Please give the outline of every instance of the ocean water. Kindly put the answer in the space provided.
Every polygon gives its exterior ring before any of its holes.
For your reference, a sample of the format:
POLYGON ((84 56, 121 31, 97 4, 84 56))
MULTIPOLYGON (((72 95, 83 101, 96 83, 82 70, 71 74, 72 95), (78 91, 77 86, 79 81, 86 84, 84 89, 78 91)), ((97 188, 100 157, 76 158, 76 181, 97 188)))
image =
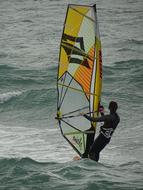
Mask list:
POLYGON ((71 160, 76 154, 63 138, 60 133, 58 126, 54 118, 56 113, 56 100, 57 96, 56 87, 56 79, 58 60, 59 46, 67 7, 68 3, 94 4, 95 2, 91 0, 32 0, 0 0, 0 190, 76 190, 139 190, 143 189, 143 142, 142 138, 143 132, 142 116, 143 104, 143 0, 96 0, 103 54, 103 85, 102 102, 107 111, 108 104, 110 100, 114 100, 118 102, 121 121, 109 145, 102 151, 99 163, 86 159, 78 161, 71 160))

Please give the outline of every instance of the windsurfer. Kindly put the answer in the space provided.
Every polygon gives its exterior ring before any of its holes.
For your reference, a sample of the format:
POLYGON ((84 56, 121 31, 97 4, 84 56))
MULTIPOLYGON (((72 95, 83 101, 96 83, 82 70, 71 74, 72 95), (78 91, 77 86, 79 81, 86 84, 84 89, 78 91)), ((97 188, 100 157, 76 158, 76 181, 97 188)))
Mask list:
MULTIPOLYGON (((118 115, 116 111, 118 108, 118 106, 116 102, 112 101, 109 104, 109 106, 110 114, 106 115, 102 115, 101 117, 94 118, 89 116, 86 114, 80 114, 82 115, 89 120, 93 122, 104 122, 104 124, 100 129, 100 133, 96 139, 94 141, 89 151, 90 152, 85 152, 82 157, 83 158, 89 157, 91 159, 97 161, 99 160, 99 156, 101 151, 110 141, 113 133, 117 126, 120 121, 120 117, 118 115)), ((88 144, 88 141, 87 142, 88 144)))

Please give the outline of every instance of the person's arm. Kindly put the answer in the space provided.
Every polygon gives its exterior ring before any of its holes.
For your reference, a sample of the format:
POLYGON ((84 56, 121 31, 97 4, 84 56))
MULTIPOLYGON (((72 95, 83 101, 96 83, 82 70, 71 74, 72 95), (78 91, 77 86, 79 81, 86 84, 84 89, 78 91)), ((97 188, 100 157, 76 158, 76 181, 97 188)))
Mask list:
POLYGON ((83 116, 90 121, 95 122, 104 122, 107 118, 108 117, 104 115, 100 117, 94 118, 90 116, 89 116, 86 114, 83 115, 83 116))

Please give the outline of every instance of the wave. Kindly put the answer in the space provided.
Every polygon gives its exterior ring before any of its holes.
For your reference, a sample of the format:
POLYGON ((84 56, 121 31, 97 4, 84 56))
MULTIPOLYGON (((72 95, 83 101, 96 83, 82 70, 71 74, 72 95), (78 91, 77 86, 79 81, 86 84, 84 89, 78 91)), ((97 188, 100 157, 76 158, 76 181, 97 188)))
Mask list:
POLYGON ((0 52, 0 58, 5 58, 9 55, 7 53, 0 52))
POLYGON ((129 39, 130 40, 126 40, 125 45, 127 43, 129 45, 143 45, 143 40, 129 39))
POLYGON ((117 75, 117 69, 119 74, 120 73, 121 76, 122 74, 122 78, 126 79, 128 81, 133 84, 135 84, 140 87, 141 86, 143 81, 142 80, 142 76, 143 64, 143 60, 141 59, 135 59, 137 60, 132 59, 130 60, 118 62, 115 62, 114 65, 114 71, 117 75))
POLYGON ((132 161, 124 163, 120 165, 118 166, 120 167, 129 167, 138 166, 142 166, 142 164, 138 161, 132 161))
POLYGON ((104 76, 108 75, 107 76, 111 75, 110 76, 115 73, 117 75, 121 70, 122 74, 126 74, 127 71, 129 75, 131 73, 129 72, 136 71, 140 71, 138 72, 142 73, 143 61, 143 59, 128 59, 130 60, 121 61, 113 62, 112 64, 108 65, 103 65, 103 68, 104 72, 103 70, 104 76), (118 73, 117 71, 118 69, 118 73))
POLYGON ((141 59, 128 59, 130 60, 122 61, 114 62, 115 68, 128 68, 128 69, 132 67, 138 66, 138 67, 142 66, 143 60, 141 59))
POLYGON ((49 67, 45 69, 45 68, 38 70, 40 69, 34 68, 36 69, 31 68, 27 68, 29 69, 19 67, 6 65, 0 64, 0 80, 2 85, 6 85, 7 86, 6 84, 13 85, 20 85, 25 84, 23 85, 40 84, 45 84, 45 85, 50 83, 50 85, 53 81, 55 82, 57 75, 57 66, 55 66, 49 67))
MULTIPOLYGON (((2 112, 10 111, 11 110, 15 111, 19 110, 18 114, 20 111, 29 110, 30 112, 31 108, 33 110, 31 114, 35 112, 34 110, 40 111, 40 114, 42 110, 45 114, 45 110, 50 109, 48 108, 55 109, 53 105, 54 105, 57 103, 55 102, 56 98, 56 88, 54 87, 48 87, 50 88, 29 89, 21 91, 16 91, 4 93, 0 95, 0 100, 1 108, 2 112)), ((41 117, 42 119, 42 116, 41 117)))
POLYGON ((11 92, 8 92, 0 94, 0 103, 2 104, 10 100, 15 97, 19 96, 24 92, 20 91, 15 91, 11 92))
MULTIPOLYGON (((19 168, 19 170, 27 170, 27 171, 31 169, 31 170, 35 168, 45 168, 47 166, 48 168, 50 164, 50 167, 54 167, 60 163, 52 162, 39 162, 28 157, 23 157, 25 158, 0 158, 0 164, 1 172, 4 171, 2 172, 10 171, 8 170, 14 171, 19 168)), ((18 172, 22 173, 20 171, 18 172)), ((13 171, 12 173, 14 173, 13 171)))
POLYGON ((50 162, 45 163, 41 163, 31 159, 32 158, 24 158, 18 159, 20 158, 15 158, 7 159, 5 158, 0 160, 1 171, 0 182, 0 189, 22 189, 20 188, 27 189, 38 189, 36 190, 43 189, 51 189, 51 190, 59 187, 59 185, 63 187, 60 188, 63 189, 65 182, 68 184, 64 178, 56 173, 56 170, 61 167, 63 167, 59 164, 50 162))
POLYGON ((2 174, 0 178, 0 188, 4 187, 10 189, 20 189, 21 186, 26 188, 26 190, 28 186, 33 187, 36 185, 36 186, 40 183, 45 183, 48 181, 49 181, 51 175, 49 173, 45 173, 45 175, 42 171, 44 166, 41 164, 29 158, 20 158, 22 159, 16 158, 12 158, 8 159, 4 158, 2 159, 0 159, 0 165, 2 174))
POLYGON ((134 80, 136 83, 138 80, 142 80, 142 74, 143 64, 143 60, 141 59, 130 59, 130 60, 114 62, 112 65, 113 66, 105 66, 103 67, 104 71, 104 76, 107 77, 111 77, 111 78, 115 76, 117 79, 117 81, 119 76, 119 78, 121 77, 126 79, 127 80, 134 80))
POLYGON ((137 59, 143 56, 141 54, 141 50, 143 47, 143 40, 141 39, 125 39, 127 40, 122 40, 119 45, 118 43, 116 44, 115 42, 115 48, 116 46, 118 53, 119 51, 119 55, 123 52, 126 57, 124 55, 124 59, 125 58, 129 56, 133 56, 138 58, 137 59))
POLYGON ((27 23, 33 23, 33 21, 29 19, 24 19, 26 20, 22 20, 22 22, 27 23))
POLYGON ((141 187, 142 183, 136 177, 141 177, 141 173, 136 173, 135 166, 133 171, 129 168, 134 165, 136 165, 139 163, 129 163, 120 165, 119 167, 111 165, 107 167, 102 164, 93 161, 88 159, 84 159, 79 161, 74 161, 65 163, 47 162, 39 162, 27 157, 25 158, 1 158, 0 161, 1 172, 0 181, 0 188, 4 187, 8 189, 20 189, 21 185, 25 189, 56 189, 68 189, 70 190, 75 189, 79 190, 80 189, 86 190, 87 189, 92 190, 96 188, 100 190, 101 189, 109 189, 113 190, 118 189, 118 190, 123 189, 133 190, 133 189, 141 187), (123 175, 123 171, 124 172, 129 175, 129 178, 123 175))
POLYGON ((0 158, 0 165, 2 169, 4 165, 5 167, 7 165, 8 166, 17 165, 18 164, 22 166, 32 164, 40 164, 40 162, 34 160, 28 157, 23 157, 25 158, 0 158))
POLYGON ((5 64, 0 64, 0 71, 7 70, 16 69, 16 67, 7 65, 5 64))

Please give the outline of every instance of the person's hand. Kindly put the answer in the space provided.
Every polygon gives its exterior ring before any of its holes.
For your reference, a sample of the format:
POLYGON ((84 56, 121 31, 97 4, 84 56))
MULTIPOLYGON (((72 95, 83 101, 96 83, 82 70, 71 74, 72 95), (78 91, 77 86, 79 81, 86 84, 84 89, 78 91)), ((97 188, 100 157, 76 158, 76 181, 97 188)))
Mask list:
POLYGON ((82 116, 86 114, 85 113, 82 112, 78 115, 82 116))
POLYGON ((104 107, 102 106, 99 107, 99 112, 102 113, 104 113, 104 107))

